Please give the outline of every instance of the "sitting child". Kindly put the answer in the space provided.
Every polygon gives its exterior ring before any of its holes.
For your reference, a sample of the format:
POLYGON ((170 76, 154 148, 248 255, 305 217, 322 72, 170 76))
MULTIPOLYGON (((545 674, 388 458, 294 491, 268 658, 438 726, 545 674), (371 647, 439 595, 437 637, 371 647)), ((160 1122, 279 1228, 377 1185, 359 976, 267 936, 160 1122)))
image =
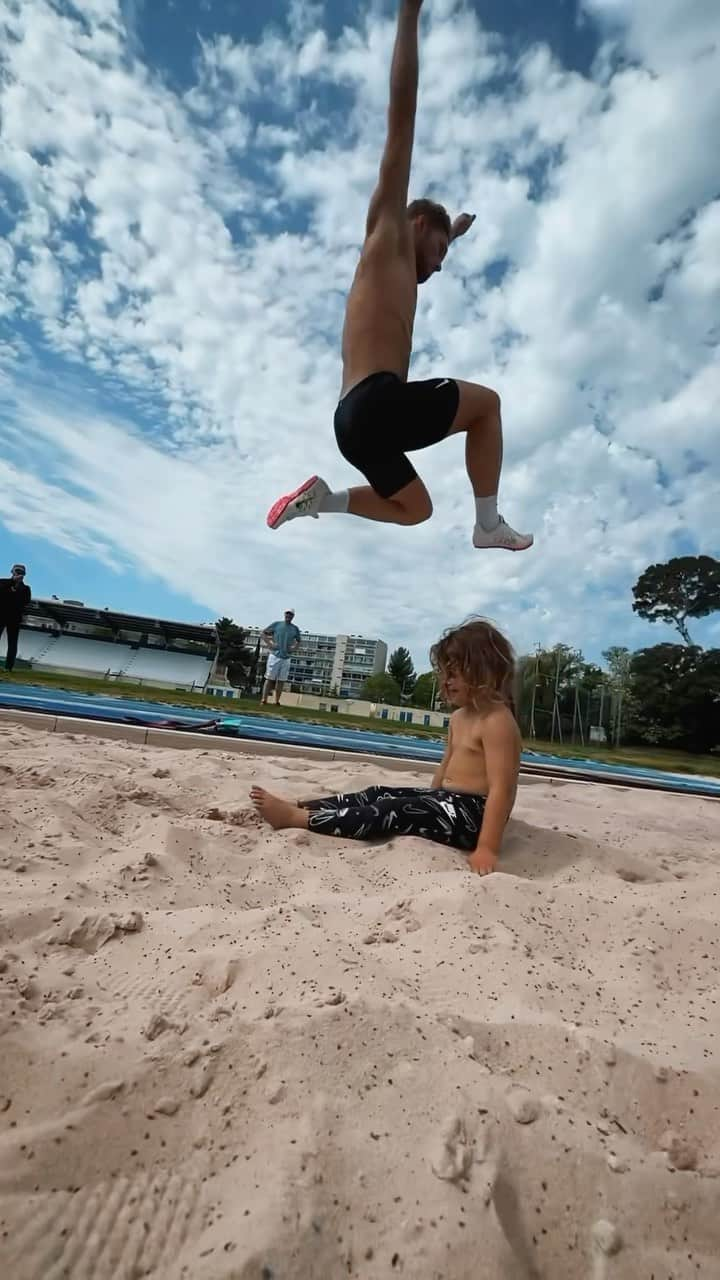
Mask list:
POLYGON ((374 786, 360 792, 295 802, 283 800, 256 786, 251 789, 251 799, 258 813, 274 828, 304 828, 316 833, 354 839, 370 839, 382 836, 414 835, 457 848, 468 855, 468 867, 482 875, 494 870, 499 854, 503 833, 515 800, 522 742, 515 718, 513 697, 514 659, 509 641, 485 620, 472 620, 446 634, 431 650, 431 660, 438 673, 441 695, 457 708, 451 716, 446 751, 429 788, 374 786))

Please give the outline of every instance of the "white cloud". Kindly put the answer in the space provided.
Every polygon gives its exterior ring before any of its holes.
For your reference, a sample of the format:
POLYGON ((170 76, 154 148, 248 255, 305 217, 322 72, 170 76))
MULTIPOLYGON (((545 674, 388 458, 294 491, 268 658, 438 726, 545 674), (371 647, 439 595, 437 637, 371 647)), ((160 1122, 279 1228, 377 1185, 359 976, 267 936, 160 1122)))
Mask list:
POLYGON ((199 47, 195 84, 176 94, 157 69, 130 57, 118 5, 108 0, 62 10, 42 0, 0 1, 5 71, 1 94, 4 130, 0 163, 17 210, 14 231, 0 247, 3 307, 44 334, 32 357, 19 330, 2 345, 0 510, 15 533, 40 536, 111 566, 134 564, 206 606, 251 622, 269 615, 289 590, 307 627, 370 632, 413 647, 420 663, 436 631, 475 609, 497 617, 520 647, 561 638, 596 652, 606 643, 661 638, 630 614, 630 585, 646 564, 672 554, 680 536, 704 551, 718 551, 720 209, 714 158, 720 127, 720 69, 710 5, 702 0, 586 0, 586 11, 605 28, 606 42, 593 78, 565 70, 539 45, 514 62, 500 40, 451 0, 435 0, 424 28, 420 109, 412 187, 479 213, 472 235, 453 249, 445 272, 423 292, 417 323, 417 373, 441 372, 496 384, 503 395, 507 444, 501 504, 510 520, 537 533, 537 548, 518 558, 472 553, 472 503, 457 438, 415 459, 436 500, 433 522, 409 531, 330 517, 269 534, 263 520, 271 499, 315 469, 340 486, 355 479, 335 449, 331 420, 338 388, 341 315, 382 145, 392 27, 369 8, 333 43, 326 34, 323 5, 293 3, 287 35, 275 28, 254 45, 221 34, 199 47), (496 288, 484 274, 500 258, 510 269, 496 288), (43 368, 49 352, 65 360, 62 376, 43 368))
POLYGON ((713 0, 684 0, 683 4, 674 0, 583 0, 585 10, 610 26, 611 33, 622 39, 623 50, 629 55, 639 58, 657 73, 694 63, 717 54, 717 8, 713 0))

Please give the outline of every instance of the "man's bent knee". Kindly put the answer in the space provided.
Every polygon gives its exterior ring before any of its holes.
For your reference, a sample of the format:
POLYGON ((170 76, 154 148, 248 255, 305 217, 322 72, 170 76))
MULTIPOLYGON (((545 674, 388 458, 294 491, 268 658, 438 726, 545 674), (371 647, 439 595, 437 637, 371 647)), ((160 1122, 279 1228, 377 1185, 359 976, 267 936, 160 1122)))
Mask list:
POLYGON ((450 430, 450 434, 469 430, 477 425, 484 425, 490 420, 500 420, 501 402, 499 394, 493 389, 477 384, 457 381, 460 394, 459 401, 454 421, 450 430))
POLYGON ((403 504, 399 504, 399 523, 410 526, 422 523, 430 519, 433 513, 433 506, 429 496, 425 502, 420 501, 407 505, 403 504))
POLYGON ((397 510, 397 522, 406 525, 416 525, 429 520, 433 513, 433 507, 431 499, 423 483, 419 477, 415 477, 409 484, 399 491, 390 499, 397 510))

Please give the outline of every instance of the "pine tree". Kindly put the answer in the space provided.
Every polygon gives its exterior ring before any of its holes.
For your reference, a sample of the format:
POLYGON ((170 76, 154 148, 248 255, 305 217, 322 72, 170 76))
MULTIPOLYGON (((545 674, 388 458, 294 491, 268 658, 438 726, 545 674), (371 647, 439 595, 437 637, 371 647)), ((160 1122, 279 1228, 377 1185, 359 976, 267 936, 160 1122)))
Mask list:
POLYGON ((388 673, 396 682, 401 692, 401 696, 407 697, 412 694, 417 679, 410 653, 407 648, 400 646, 392 653, 388 665, 388 673))

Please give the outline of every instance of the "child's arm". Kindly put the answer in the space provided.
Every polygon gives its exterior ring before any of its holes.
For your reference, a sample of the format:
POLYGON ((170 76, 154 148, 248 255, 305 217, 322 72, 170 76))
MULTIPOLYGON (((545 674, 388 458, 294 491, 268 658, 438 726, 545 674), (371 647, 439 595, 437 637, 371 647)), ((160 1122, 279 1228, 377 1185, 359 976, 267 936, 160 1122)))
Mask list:
POLYGON ((486 874, 494 870, 500 851, 504 830, 514 804, 520 765, 521 739, 517 724, 511 714, 504 709, 487 716, 482 725, 482 742, 485 756, 488 790, 482 825, 476 849, 467 861, 471 869, 480 874, 486 874))
POLYGON ((452 716, 448 728, 446 748, 443 757, 436 770, 432 779, 431 786, 434 790, 442 787, 446 770, 452 753, 452 716))

